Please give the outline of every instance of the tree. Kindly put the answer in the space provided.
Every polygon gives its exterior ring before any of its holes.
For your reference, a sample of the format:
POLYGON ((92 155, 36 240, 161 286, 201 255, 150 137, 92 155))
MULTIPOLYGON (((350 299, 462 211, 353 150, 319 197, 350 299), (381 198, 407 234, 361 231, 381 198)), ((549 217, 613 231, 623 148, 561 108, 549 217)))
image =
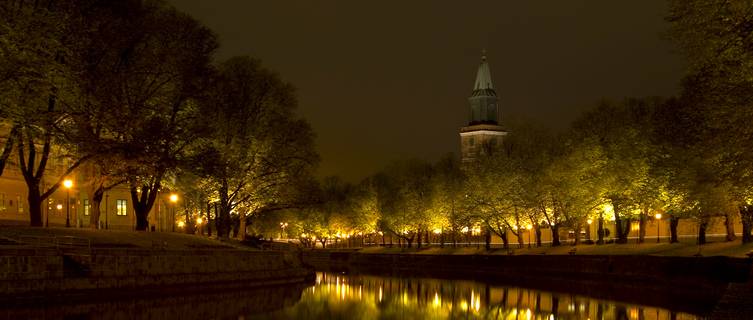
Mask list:
MULTIPOLYGON (((743 242, 752 241, 749 211, 747 207, 753 187, 751 172, 753 165, 753 153, 748 146, 753 142, 753 132, 749 122, 753 115, 750 107, 753 97, 753 65, 750 60, 753 55, 753 37, 751 33, 753 18, 753 4, 745 1, 702 0, 683 1, 671 0, 668 19, 671 24, 670 36, 689 60, 689 65, 680 98, 666 107, 667 113, 671 110, 676 112, 677 123, 668 123, 672 128, 687 130, 682 137, 669 131, 664 137, 666 141, 682 146, 685 153, 666 153, 677 164, 685 159, 692 160, 694 173, 687 170, 676 170, 676 177, 691 176, 702 178, 696 186, 701 189, 710 189, 730 203, 714 209, 706 205, 702 206, 706 210, 723 211, 728 222, 734 214, 730 208, 735 206, 742 216, 743 226, 743 242)), ((728 228, 728 240, 735 238, 728 228)))
POLYGON ((90 158, 91 154, 81 152, 67 139, 71 124, 68 105, 74 102, 78 92, 74 75, 75 51, 80 34, 72 27, 76 17, 76 3, 62 3, 57 6, 35 2, 18 1, 0 4, 0 14, 5 18, 0 24, 0 61, 0 101, 0 117, 10 128, 0 160, 0 171, 4 168, 15 143, 19 169, 27 186, 30 220, 31 226, 42 226, 42 202, 57 190, 65 178, 90 158))
POLYGON ((458 160, 451 153, 442 158, 434 165, 435 173, 432 183, 436 197, 433 203, 434 207, 432 210, 435 222, 432 227, 440 232, 441 237, 440 242, 443 247, 445 238, 444 237, 447 232, 451 233, 452 237, 453 245, 457 245, 457 235, 461 230, 467 220, 467 214, 466 191, 465 186, 466 180, 466 176, 462 169, 458 160))
POLYGON ((211 187, 218 200, 219 214, 216 220, 218 236, 227 236, 230 230, 230 213, 242 206, 246 214, 264 211, 287 209, 297 205, 291 189, 296 190, 296 183, 303 181, 318 158, 313 149, 313 134, 308 124, 294 115, 296 101, 292 85, 283 81, 274 73, 262 67, 259 61, 248 57, 235 57, 219 65, 217 75, 208 94, 200 103, 200 112, 208 130, 200 140, 200 147, 197 151, 197 172, 211 187))
POLYGON ((595 109, 582 115, 573 125, 575 138, 583 142, 583 148, 597 148, 603 152, 603 163, 601 178, 604 182, 604 198, 610 202, 613 211, 618 243, 626 243, 630 228, 630 223, 634 216, 638 215, 642 229, 641 235, 645 235, 645 221, 649 211, 649 206, 658 195, 656 186, 651 185, 651 155, 654 149, 651 138, 653 113, 657 105, 661 104, 663 100, 656 98, 647 99, 626 99, 620 105, 604 101, 595 109))
POLYGON ((113 79, 103 91, 109 94, 97 95, 98 102, 105 106, 117 106, 109 110, 109 121, 103 122, 107 136, 113 139, 125 165, 121 175, 127 180, 136 217, 136 230, 146 230, 148 226, 148 217, 163 182, 186 156, 186 152, 203 132, 199 124, 200 114, 196 101, 210 72, 209 62, 217 44, 212 32, 193 19, 158 1, 138 2, 127 14, 129 31, 119 33, 119 41, 112 44, 117 49, 101 53, 103 59, 112 63, 101 72, 114 74, 113 79))

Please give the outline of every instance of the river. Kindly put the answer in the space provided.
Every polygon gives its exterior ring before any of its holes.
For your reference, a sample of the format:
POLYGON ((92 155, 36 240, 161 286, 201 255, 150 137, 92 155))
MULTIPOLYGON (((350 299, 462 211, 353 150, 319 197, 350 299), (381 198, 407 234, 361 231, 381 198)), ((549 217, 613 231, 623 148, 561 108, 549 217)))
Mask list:
POLYGON ((264 288, 239 291, 188 292, 183 290, 168 290, 142 294, 121 295, 116 293, 64 297, 0 306, 0 318, 39 319, 274 319, 605 319, 698 319, 702 316, 659 307, 603 300, 593 297, 564 293, 558 293, 472 281, 386 276, 359 275, 319 272, 313 284, 264 288))

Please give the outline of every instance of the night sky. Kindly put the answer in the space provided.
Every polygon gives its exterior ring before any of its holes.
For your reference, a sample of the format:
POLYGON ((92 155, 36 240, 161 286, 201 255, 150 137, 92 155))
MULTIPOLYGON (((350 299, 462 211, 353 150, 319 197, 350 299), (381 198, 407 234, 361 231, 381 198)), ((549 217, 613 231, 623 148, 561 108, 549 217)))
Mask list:
POLYGON ((266 66, 277 71, 298 88, 300 112, 312 125, 317 135, 317 148, 322 158, 318 175, 338 175, 353 182, 375 172, 392 160, 415 157, 433 160, 459 149, 458 129, 467 122, 468 102, 482 49, 486 49, 502 111, 503 124, 509 119, 536 122, 559 129, 564 128, 582 111, 604 98, 619 99, 628 96, 672 95, 678 91, 685 62, 662 37, 667 27, 664 21, 666 2, 661 0, 587 1, 481 1, 393 0, 389 1, 311 0, 238 1, 234 0, 170 0, 176 7, 203 22, 218 34, 221 45, 217 58, 222 60, 235 55, 250 55, 261 59, 266 66))

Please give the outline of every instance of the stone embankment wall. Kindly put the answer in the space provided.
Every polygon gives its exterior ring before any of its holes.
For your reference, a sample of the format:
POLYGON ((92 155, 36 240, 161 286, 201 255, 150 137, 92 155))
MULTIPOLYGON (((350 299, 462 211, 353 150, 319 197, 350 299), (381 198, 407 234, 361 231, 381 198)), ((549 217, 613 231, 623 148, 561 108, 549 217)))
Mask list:
POLYGON ((170 286, 233 287, 245 287, 302 282, 313 276, 313 271, 303 265, 298 254, 290 252, 231 250, 166 250, 118 249, 62 250, 51 248, 17 248, 0 250, 0 298, 42 295, 46 296, 74 291, 113 290, 121 291, 158 289, 170 286))

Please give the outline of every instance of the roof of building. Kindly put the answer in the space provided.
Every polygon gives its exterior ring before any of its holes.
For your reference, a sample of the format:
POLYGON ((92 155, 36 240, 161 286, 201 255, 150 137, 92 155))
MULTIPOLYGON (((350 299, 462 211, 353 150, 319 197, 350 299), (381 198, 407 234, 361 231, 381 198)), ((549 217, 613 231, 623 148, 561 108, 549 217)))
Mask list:
POLYGON ((496 96, 496 93, 493 86, 490 70, 487 61, 485 51, 482 55, 481 62, 478 69, 474 86, 474 97, 477 92, 490 93, 496 96))

